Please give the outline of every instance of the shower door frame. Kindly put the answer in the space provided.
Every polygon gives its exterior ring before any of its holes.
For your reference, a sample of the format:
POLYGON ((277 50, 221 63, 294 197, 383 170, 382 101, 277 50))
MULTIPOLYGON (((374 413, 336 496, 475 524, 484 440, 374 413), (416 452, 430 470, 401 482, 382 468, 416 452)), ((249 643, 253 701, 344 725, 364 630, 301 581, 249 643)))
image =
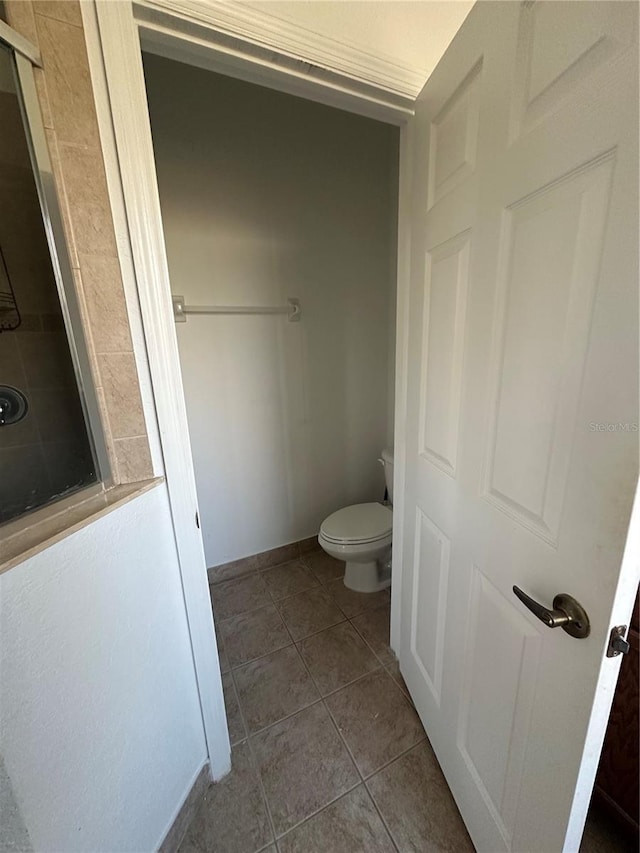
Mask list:
MULTIPOLYGON (((223 696, 209 598, 202 595, 206 572, 184 395, 175 328, 142 61, 142 48, 177 60, 393 124, 400 128, 395 395, 395 423, 401 425, 405 410, 408 312, 408 282, 410 155, 406 123, 413 115, 413 98, 362 82, 362 72, 356 65, 342 74, 339 86, 334 80, 320 81, 280 65, 278 58, 291 65, 291 54, 269 47, 273 61, 257 60, 255 38, 263 21, 251 21, 252 11, 242 10, 242 22, 233 22, 234 12, 227 4, 204 4, 190 0, 120 0, 116 3, 100 1, 82 5, 92 77, 99 65, 107 92, 112 138, 100 128, 103 146, 112 148, 119 170, 108 179, 110 195, 119 192, 124 203, 163 456, 205 735, 213 780, 223 777, 231 765, 223 696)), ((402 573, 398 558, 394 557, 391 615, 391 648, 398 649, 402 573)), ((394 515, 402 518, 404 483, 404 448, 402 442, 395 441, 394 515)), ((400 524, 395 526, 396 555, 401 555, 400 524)), ((343 67, 354 61, 351 55, 342 62, 343 67)))

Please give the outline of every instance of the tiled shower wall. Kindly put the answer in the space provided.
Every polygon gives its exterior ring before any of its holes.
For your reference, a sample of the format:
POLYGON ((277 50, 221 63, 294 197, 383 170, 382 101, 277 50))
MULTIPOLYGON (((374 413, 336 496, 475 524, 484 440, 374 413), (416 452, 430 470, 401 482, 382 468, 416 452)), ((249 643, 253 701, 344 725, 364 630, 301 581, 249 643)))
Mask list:
POLYGON ((114 482, 128 483, 152 477, 152 466, 115 238, 79 3, 73 0, 5 0, 8 24, 40 48, 44 69, 35 69, 37 87, 52 165, 63 216, 67 243, 79 298, 114 482))

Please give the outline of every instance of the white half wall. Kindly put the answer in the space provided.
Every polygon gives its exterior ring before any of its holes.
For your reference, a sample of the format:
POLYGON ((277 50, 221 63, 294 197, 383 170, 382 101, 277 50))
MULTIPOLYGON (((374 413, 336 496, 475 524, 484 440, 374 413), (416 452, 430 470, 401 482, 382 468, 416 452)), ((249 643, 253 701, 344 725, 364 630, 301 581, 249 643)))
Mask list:
POLYGON ((213 566, 316 534, 324 516, 348 503, 383 499, 384 475, 376 460, 389 439, 389 397, 393 395, 389 329, 395 292, 398 131, 395 127, 152 55, 145 55, 145 70, 172 290, 189 304, 284 305, 288 296, 301 299, 302 321, 296 324, 275 316, 192 316, 177 329, 207 564, 213 566))
POLYGON ((149 851, 157 849, 207 755, 167 494, 162 484, 0 576, 0 749, 19 809, 35 851, 149 851))

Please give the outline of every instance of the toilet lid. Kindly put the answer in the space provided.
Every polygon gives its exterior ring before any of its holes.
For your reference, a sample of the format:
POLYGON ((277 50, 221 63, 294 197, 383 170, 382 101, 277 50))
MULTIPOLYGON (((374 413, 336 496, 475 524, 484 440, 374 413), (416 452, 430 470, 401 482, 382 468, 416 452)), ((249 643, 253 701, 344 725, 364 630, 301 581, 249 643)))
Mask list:
POLYGON ((321 527, 320 532, 326 539, 337 543, 344 542, 365 544, 388 536, 392 530, 392 522, 393 514, 390 508, 379 503, 364 503, 346 507, 335 512, 326 518, 321 527))

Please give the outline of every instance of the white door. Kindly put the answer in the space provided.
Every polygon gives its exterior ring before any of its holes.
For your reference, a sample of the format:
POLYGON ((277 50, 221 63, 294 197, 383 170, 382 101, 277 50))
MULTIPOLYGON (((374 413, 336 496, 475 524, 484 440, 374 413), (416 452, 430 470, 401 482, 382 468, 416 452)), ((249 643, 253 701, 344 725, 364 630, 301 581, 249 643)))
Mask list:
POLYGON ((637 4, 620 2, 477 3, 422 93, 412 125, 411 236, 406 427, 398 439, 405 456, 401 555, 400 666, 475 845, 481 852, 577 850, 618 660, 604 656, 613 617, 630 614, 638 573, 632 560, 621 565, 637 477, 638 302, 638 133, 637 4), (557 593, 570 593, 587 609, 591 634, 582 640, 546 626, 513 595, 514 584, 549 608, 557 593))

